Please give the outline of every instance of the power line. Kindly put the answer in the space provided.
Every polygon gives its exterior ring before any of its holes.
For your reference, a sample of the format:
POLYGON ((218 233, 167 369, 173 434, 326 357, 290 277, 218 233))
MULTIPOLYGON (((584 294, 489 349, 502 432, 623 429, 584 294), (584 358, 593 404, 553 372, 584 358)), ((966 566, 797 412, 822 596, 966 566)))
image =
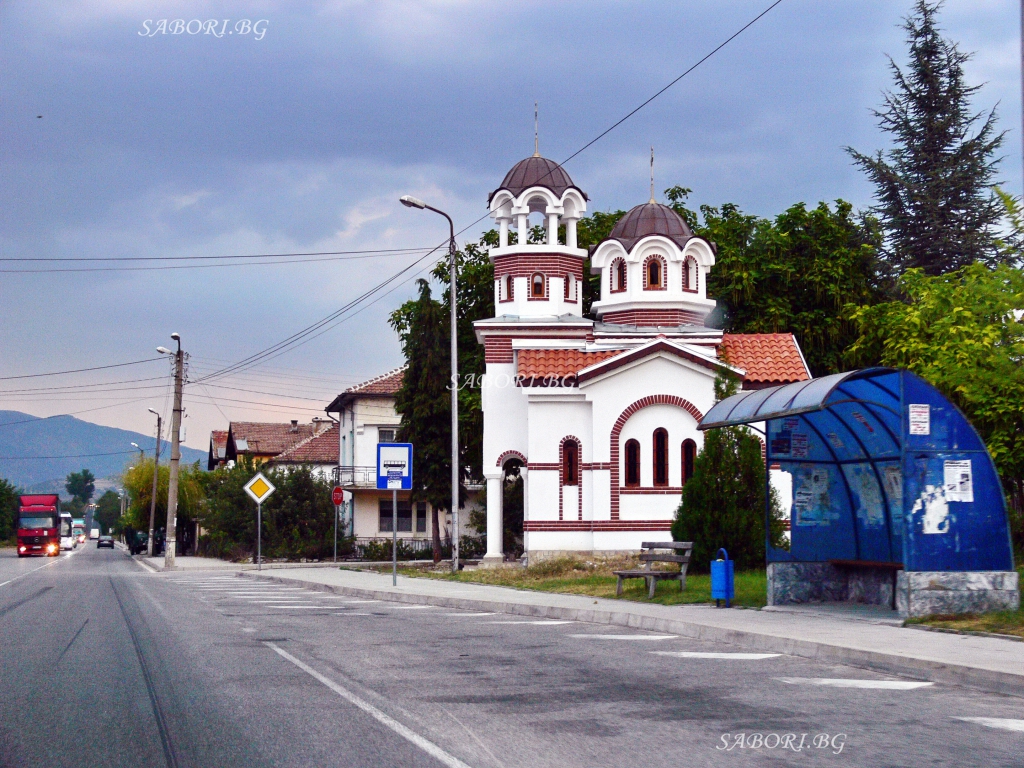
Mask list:
POLYGON ((69 455, 47 456, 12 456, 0 457, 0 461, 27 460, 44 460, 55 459, 78 458, 87 458, 105 456, 122 455, 136 452, 135 448, 130 450, 113 452, 86 454, 69 455))
POLYGON ((45 373, 25 375, 0 377, 0 381, 61 375, 109 369, 135 365, 166 359, 162 357, 123 363, 87 368, 61 371, 45 373))
POLYGON ((289 253, 191 256, 163 256, 99 257, 0 257, 0 262, 83 262, 162 261, 253 259, 295 257, 379 254, 394 253, 398 254, 415 252, 427 250, 426 246, 414 248, 390 249, 372 249, 326 252, 293 252, 289 253))

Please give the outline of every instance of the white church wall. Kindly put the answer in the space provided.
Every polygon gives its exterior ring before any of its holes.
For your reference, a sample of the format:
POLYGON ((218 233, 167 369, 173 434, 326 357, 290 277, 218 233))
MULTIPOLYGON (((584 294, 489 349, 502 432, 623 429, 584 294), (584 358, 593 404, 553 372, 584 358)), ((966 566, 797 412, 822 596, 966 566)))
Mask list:
POLYGON ((516 365, 512 363, 487 363, 481 394, 485 423, 483 445, 483 467, 486 472, 496 468, 496 462, 503 452, 513 450, 518 451, 529 458, 528 447, 528 403, 523 389, 515 385, 516 365))
POLYGON ((669 520, 673 519, 680 502, 681 494, 630 494, 621 494, 619 504, 619 512, 620 520, 669 520))
POLYGON ((696 429, 698 422, 692 415, 676 405, 658 404, 645 407, 633 414, 626 422, 620 434, 620 478, 625 478, 625 445, 628 440, 637 439, 640 449, 641 487, 654 487, 653 469, 654 433, 656 429, 663 428, 668 432, 668 453, 669 487, 682 487, 682 442, 686 439, 693 439, 700 450, 704 435, 696 429))

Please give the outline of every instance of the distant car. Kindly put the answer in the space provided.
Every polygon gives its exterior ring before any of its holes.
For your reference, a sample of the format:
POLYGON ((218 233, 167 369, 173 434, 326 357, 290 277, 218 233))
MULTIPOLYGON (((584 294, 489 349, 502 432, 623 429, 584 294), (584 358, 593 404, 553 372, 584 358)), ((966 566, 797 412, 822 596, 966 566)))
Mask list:
POLYGON ((77 537, 77 541, 79 544, 83 544, 87 541, 86 536, 84 533, 79 533, 77 537))
POLYGON ((114 541, 112 536, 108 535, 102 535, 98 537, 97 544, 97 548, 105 547, 114 548, 114 541))

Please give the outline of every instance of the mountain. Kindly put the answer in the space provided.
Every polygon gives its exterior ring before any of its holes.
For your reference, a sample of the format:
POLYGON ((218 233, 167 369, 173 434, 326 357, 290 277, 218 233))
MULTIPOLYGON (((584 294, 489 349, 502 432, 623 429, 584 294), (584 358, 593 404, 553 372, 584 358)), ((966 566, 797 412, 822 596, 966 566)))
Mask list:
MULTIPOLYGON (((42 418, 15 411, 0 411, 0 476, 21 487, 36 486, 50 481, 63 480, 67 474, 87 468, 99 479, 119 475, 138 454, 130 443, 135 442, 152 457, 156 438, 131 431, 98 425, 66 415, 42 418)), ((183 464, 198 461, 205 467, 207 452, 181 446, 183 464)), ((161 463, 167 463, 170 455, 170 444, 166 440, 161 443, 161 463)), ((59 485, 63 495, 63 481, 59 485)))

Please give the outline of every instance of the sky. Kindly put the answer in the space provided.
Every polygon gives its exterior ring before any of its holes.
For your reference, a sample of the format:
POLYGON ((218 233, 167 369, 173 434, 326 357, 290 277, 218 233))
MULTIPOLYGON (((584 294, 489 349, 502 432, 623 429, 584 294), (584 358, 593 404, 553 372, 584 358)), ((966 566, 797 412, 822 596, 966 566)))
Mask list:
MULTIPOLYGON (((533 152, 534 102, 539 102, 540 153, 561 162, 679 75, 770 5, 771 0, 678 0, 674 2, 355 2, 164 2, 5 0, 0 15, 0 408, 44 416, 68 412, 97 423, 152 433, 151 407, 170 417, 169 361, 154 351, 179 332, 193 381, 261 351, 335 312, 400 270, 422 260, 314 339, 255 367, 185 388, 184 442, 205 450, 211 431, 236 421, 310 421, 343 388, 402 365, 401 349, 387 319, 434 261, 423 254, 448 236, 443 218, 399 205, 400 195, 413 194, 452 214, 464 242, 488 229, 486 199, 512 165, 533 152), (165 257, 343 252, 344 258, 241 265, 212 258, 187 269, 165 257), (14 377, 143 361, 139 364, 53 377, 14 377), (100 257, 155 260, 90 262, 16 261, 100 257)), ((656 187, 689 186, 692 204, 736 203, 746 212, 772 217, 795 203, 849 199, 858 209, 872 205, 872 191, 843 148, 871 151, 887 146, 871 112, 892 82, 886 55, 905 62, 902 21, 910 2, 785 0, 671 89, 567 164, 568 173, 590 196, 590 211, 625 209, 647 200, 649 147, 655 147, 656 187)), ((985 85, 974 101, 979 111, 996 107, 1006 142, 1000 178, 1008 192, 1021 194, 1020 9, 1011 0, 949 0, 940 15, 945 33, 975 55, 966 68, 969 83, 985 85)))

